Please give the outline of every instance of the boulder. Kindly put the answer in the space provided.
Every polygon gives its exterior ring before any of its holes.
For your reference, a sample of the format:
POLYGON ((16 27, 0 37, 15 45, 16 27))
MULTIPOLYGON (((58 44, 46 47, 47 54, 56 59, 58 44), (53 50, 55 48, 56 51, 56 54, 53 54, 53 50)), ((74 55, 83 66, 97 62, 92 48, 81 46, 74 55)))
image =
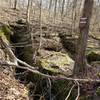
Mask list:
POLYGON ((88 51, 87 55, 87 59, 89 63, 91 63, 95 61, 100 61, 100 50, 98 49, 99 50, 93 49, 89 51, 88 51))
POLYGON ((39 55, 37 59, 38 59, 38 62, 41 67, 46 70, 56 73, 60 73, 68 76, 74 74, 72 73, 73 71, 74 65, 74 61, 70 58, 68 54, 65 54, 60 52, 50 51, 44 50, 40 50, 39 53, 39 55))
POLYGON ((9 44, 10 40, 10 35, 11 37, 12 33, 10 26, 6 25, 2 23, 0 23, 0 37, 2 37, 2 38, 5 42, 9 44))

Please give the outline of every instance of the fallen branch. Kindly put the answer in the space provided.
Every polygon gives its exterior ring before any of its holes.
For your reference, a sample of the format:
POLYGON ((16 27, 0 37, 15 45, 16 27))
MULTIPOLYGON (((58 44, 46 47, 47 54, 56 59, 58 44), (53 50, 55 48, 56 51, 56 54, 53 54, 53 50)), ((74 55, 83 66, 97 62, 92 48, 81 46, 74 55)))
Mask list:
POLYGON ((80 89, 79 82, 77 80, 76 83, 78 87, 78 92, 77 96, 75 100, 79 100, 80 93, 80 89))
MULTIPOLYGON (((22 63, 21 64, 30 68, 34 70, 35 68, 31 66, 25 62, 17 58, 11 49, 7 44, 7 43, 3 41, 2 37, 0 37, 0 42, 3 47, 4 49, 5 47, 5 53, 6 51, 9 56, 12 62, 14 62, 15 65, 18 66, 18 63, 22 63)), ((12 64, 12 63, 11 62, 11 64, 12 64)))
MULTIPOLYGON (((72 81, 85 82, 95 82, 100 83, 100 79, 86 79, 72 78, 60 75, 55 76, 44 74, 35 69, 31 68, 30 68, 27 66, 23 66, 17 65, 13 63, 9 62, 2 62, 4 63, 0 63, 2 65, 6 65, 15 67, 27 70, 35 74, 37 74, 47 78, 59 80, 65 80, 72 81)), ((31 67, 33 67, 32 65, 31 67)))
POLYGON ((100 41, 100 38, 97 37, 91 34, 90 36, 89 34, 89 37, 98 41, 100 41))
POLYGON ((61 80, 61 79, 64 80, 74 81, 83 82, 99 82, 100 84, 100 79, 85 79, 71 78, 64 76, 60 75, 56 76, 52 76, 50 75, 44 74, 38 71, 37 68, 34 67, 30 65, 25 62, 22 61, 16 57, 11 49, 12 48, 8 48, 10 47, 3 41, 1 37, 0 36, 0 41, 2 44, 4 48, 5 46, 6 50, 6 51, 8 54, 13 60, 13 62, 7 61, 0 63, 2 65, 6 65, 19 68, 27 70, 31 72, 42 76, 47 78, 61 80), (25 66, 21 66, 17 64, 19 63, 22 64, 23 65, 25 66))
POLYGON ((65 100, 69 100, 67 99, 69 98, 72 91, 75 86, 75 83, 71 88, 66 98, 65 99, 65 100))

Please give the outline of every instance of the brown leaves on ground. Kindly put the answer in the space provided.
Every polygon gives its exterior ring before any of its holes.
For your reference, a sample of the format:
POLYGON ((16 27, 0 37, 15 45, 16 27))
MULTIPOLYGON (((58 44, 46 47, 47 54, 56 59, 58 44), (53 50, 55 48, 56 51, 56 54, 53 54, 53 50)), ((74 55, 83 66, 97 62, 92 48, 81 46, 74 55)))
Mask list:
POLYGON ((0 100, 28 100, 28 92, 26 88, 23 84, 21 84, 13 78, 12 78, 4 73, 0 71, 0 100))

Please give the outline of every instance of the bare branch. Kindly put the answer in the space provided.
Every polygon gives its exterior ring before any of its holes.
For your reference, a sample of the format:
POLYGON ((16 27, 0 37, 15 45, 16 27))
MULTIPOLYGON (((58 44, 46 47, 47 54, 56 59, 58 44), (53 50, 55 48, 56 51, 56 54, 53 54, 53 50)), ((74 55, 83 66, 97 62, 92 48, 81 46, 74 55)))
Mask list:
POLYGON ((75 100, 79 100, 80 92, 80 88, 79 83, 80 82, 76 81, 78 88, 78 92, 77 96, 75 100))
POLYGON ((23 69, 25 69, 31 72, 42 76, 47 78, 61 80, 75 81, 82 82, 96 82, 100 83, 100 79, 82 79, 72 78, 60 75, 56 76, 52 76, 50 75, 44 74, 38 71, 37 68, 30 65, 23 61, 22 61, 15 56, 11 49, 12 48, 8 48, 10 47, 3 41, 1 37, 0 38, 0 42, 6 49, 6 51, 8 54, 13 60, 13 62, 7 61, 6 61, 0 64, 3 65, 7 65, 17 67, 23 69), (18 63, 22 64, 23 65, 25 66, 19 66, 18 63))
POLYGON ((0 63, 2 65, 14 66, 15 67, 27 70, 35 74, 37 74, 47 78, 59 80, 65 80, 72 81, 85 82, 95 82, 100 83, 100 79, 86 79, 72 78, 60 75, 55 76, 44 74, 33 68, 32 69, 33 66, 30 67, 26 66, 21 66, 14 64, 16 63, 8 62, 2 62, 4 63, 0 63))
POLYGON ((69 98, 72 91, 75 86, 75 83, 71 88, 66 98, 65 99, 65 100, 69 100, 67 99, 69 98))

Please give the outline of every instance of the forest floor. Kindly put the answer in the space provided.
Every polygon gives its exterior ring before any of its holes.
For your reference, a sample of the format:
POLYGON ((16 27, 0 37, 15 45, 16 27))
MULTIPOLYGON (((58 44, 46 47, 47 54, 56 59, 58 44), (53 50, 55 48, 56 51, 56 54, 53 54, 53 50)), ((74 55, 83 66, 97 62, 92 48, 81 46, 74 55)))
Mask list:
POLYGON ((28 91, 26 87, 22 84, 15 80, 13 76, 13 78, 7 74, 7 70, 5 71, 1 71, 0 69, 0 100, 28 100, 28 91))
MULTIPOLYGON (((28 100, 28 91, 26 87, 27 86, 25 86, 16 80, 13 76, 9 75, 10 74, 6 71, 8 70, 4 70, 0 69, 0 100, 28 100)), ((20 12, 17 10, 2 8, 0 10, 0 22, 1 22, 8 25, 8 23, 15 22, 22 17, 23 18, 27 17, 25 15, 25 13, 21 12, 20 12)), ((100 77, 100 63, 96 63, 94 62, 92 66, 94 67, 92 69, 91 67, 88 71, 88 76, 84 78, 86 78, 99 79, 100 77)), ((52 45, 54 47, 53 49, 54 49, 58 46, 58 48, 60 47, 57 45, 59 45, 60 44, 53 45, 54 42, 52 42, 51 43, 52 39, 48 39, 46 38, 44 42, 44 46, 48 45, 47 46, 49 45, 45 43, 49 43, 47 42, 50 41, 50 44, 51 49, 52 49, 52 45)), ((92 43, 94 42, 94 39, 91 43, 91 41, 90 39, 91 44, 91 46, 89 43, 89 45, 91 50, 92 50, 91 47, 92 44, 93 47, 93 44, 96 48, 98 46, 98 42, 96 46, 96 43, 92 43)), ((93 99, 96 100, 100 100, 98 99, 93 99)), ((29 50, 29 46, 27 49, 29 50)), ((91 86, 90 84, 90 88, 91 90, 91 86)), ((49 52, 50 47, 48 50, 49 52)), ((27 57, 27 53, 26 56, 27 58, 29 55, 27 57)), ((87 90, 85 91, 88 91, 88 87, 87 90)), ((83 87, 86 88, 86 86, 83 87)), ((39 28, 38 25, 37 27, 39 28)), ((37 86, 38 88, 38 85, 37 86)))

